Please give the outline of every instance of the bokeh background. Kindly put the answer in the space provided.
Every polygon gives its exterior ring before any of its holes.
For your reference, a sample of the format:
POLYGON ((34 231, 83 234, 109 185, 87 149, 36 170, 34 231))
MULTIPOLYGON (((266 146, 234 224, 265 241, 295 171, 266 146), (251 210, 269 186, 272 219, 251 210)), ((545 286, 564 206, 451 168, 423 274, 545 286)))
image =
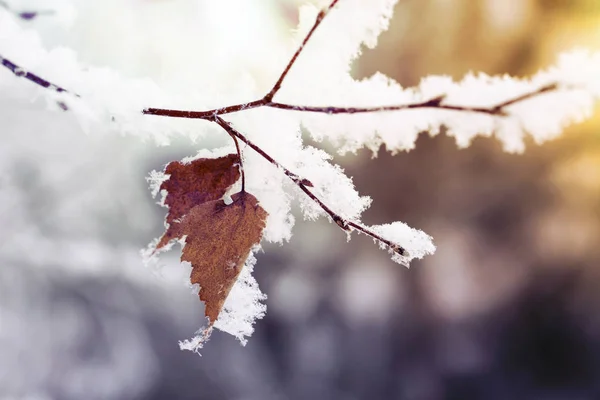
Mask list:
MULTIPOLYGON (((391 157, 382 150, 374 160, 369 151, 334 158, 353 178, 360 192, 374 197, 374 205, 364 216, 368 224, 402 220, 433 235, 439 251, 405 270, 394 263, 367 238, 355 237, 349 245, 343 232, 327 222, 298 222, 290 244, 264 246, 254 273, 267 296, 267 313, 244 348, 228 335, 216 332, 200 356, 179 350, 178 341, 192 336, 202 322, 202 307, 185 284, 174 255, 161 274, 143 267, 137 252, 162 231, 164 212, 150 196, 145 179, 148 172, 219 141, 195 143, 182 138, 165 148, 133 137, 85 135, 72 119, 5 95, 0 91, 0 399, 103 399, 407 399, 600 399, 600 117, 567 130, 560 139, 541 145, 529 142, 525 155, 504 154, 496 139, 479 138, 468 149, 459 149, 449 137, 421 135, 415 150, 391 157)), ((558 52, 576 47, 600 48, 600 3, 596 0, 399 0, 391 28, 381 36, 378 49, 365 51, 353 68, 356 78, 382 71, 408 87, 427 74, 448 74, 458 78, 471 70, 525 76, 552 62, 558 52)), ((55 26, 50 17, 21 22, 40 32, 48 46, 65 44, 75 48, 86 63, 111 66, 133 76, 148 76, 167 85, 175 68, 192 73, 210 54, 190 51, 215 39, 224 53, 243 45, 244 30, 259 26, 275 40, 289 40, 301 0, 267 0, 249 3, 242 0, 81 0, 70 2, 76 12, 69 29, 55 26), (202 37, 197 29, 205 23, 222 29, 221 39, 202 37)), ((67 2, 6 1, 17 9, 67 2)))

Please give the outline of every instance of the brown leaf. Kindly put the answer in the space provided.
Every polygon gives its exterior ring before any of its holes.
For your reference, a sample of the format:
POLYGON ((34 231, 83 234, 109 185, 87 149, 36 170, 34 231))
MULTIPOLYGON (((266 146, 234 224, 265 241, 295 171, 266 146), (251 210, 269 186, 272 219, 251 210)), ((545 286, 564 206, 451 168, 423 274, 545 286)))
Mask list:
POLYGON ((169 163, 165 169, 165 173, 171 176, 161 184, 160 190, 166 190, 168 194, 165 199, 165 204, 170 209, 165 221, 170 224, 174 221, 183 217, 195 206, 210 201, 221 199, 225 193, 240 177, 239 158, 237 154, 230 154, 223 157, 211 159, 203 158, 197 159, 187 163, 176 161, 169 163))
POLYGON ((267 214, 253 195, 246 192, 239 192, 232 196, 233 202, 227 206, 223 200, 213 200, 195 206, 178 222, 172 222, 158 245, 157 249, 166 245, 170 240, 180 238, 187 234, 181 258, 182 261, 189 261, 192 265, 191 282, 201 286, 199 297, 205 304, 205 314, 209 319, 211 326, 216 321, 226 299, 242 268, 253 246, 260 242, 265 225, 267 214))

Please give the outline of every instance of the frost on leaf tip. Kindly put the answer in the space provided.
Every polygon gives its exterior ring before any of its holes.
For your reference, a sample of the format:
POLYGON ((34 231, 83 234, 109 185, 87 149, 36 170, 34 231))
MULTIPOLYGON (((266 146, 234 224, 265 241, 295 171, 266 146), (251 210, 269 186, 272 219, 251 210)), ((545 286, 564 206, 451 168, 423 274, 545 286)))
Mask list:
POLYGON ((393 243, 401 244, 403 251, 398 251, 399 247, 391 247, 380 241, 378 241, 380 248, 389 250, 392 255, 392 260, 409 268, 410 261, 414 259, 420 259, 427 255, 431 255, 435 252, 436 248, 432 241, 432 237, 422 231, 412 228, 401 222, 394 222, 389 224, 371 226, 370 229, 377 234, 393 243))
MULTIPOLYGON (((180 260, 190 262, 192 266, 191 283, 200 285, 199 297, 205 304, 205 313, 211 325, 216 321, 230 291, 237 279, 252 248, 260 242, 265 225, 267 214, 254 196, 246 192, 239 192, 232 196, 232 203, 228 205, 222 200, 210 201, 192 208, 188 214, 179 222, 174 222, 166 234, 170 239, 186 236, 185 243, 180 260)), ((166 241, 161 241, 157 247, 164 245, 166 241)))

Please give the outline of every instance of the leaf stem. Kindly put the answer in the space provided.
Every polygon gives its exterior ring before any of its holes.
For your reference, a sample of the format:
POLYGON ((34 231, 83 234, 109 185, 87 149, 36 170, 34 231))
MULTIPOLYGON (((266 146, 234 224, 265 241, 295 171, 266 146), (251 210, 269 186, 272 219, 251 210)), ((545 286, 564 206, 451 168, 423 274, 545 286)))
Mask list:
POLYGON ((237 137, 231 134, 230 135, 234 142, 238 156, 240 161, 241 179, 241 192, 245 192, 245 170, 241 151, 237 137))

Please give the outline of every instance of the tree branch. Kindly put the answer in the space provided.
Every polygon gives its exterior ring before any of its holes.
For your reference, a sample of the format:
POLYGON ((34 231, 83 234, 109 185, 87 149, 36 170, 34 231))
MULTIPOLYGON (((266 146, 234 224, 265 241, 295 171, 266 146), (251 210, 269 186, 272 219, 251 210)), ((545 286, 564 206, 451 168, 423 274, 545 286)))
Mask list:
POLYGON ((56 13, 52 10, 27 11, 22 12, 18 12, 14 10, 4 1, 0 0, 0 7, 3 8, 24 20, 31 20, 39 16, 44 16, 53 15, 56 13))
POLYGON ((242 141, 254 150, 264 158, 272 164, 282 169, 287 176, 293 181, 297 183, 300 183, 308 187, 313 187, 313 184, 309 180, 302 178, 285 168, 279 163, 275 160, 267 153, 258 146, 252 142, 240 132, 231 127, 230 123, 226 121, 219 116, 215 116, 215 118, 211 121, 216 123, 222 127, 229 135, 242 141))
MULTIPOLYGON (((247 103, 239 104, 203 111, 194 111, 152 108, 143 109, 142 114, 180 118, 201 119, 216 123, 220 126, 232 137, 241 161, 241 154, 238 139, 245 143, 272 164, 282 169, 287 176, 308 196, 319 205, 340 228, 348 232, 354 229, 371 237, 383 243, 395 252, 401 255, 406 255, 405 249, 398 245, 383 238, 358 222, 345 219, 336 213, 319 199, 310 189, 313 185, 308 179, 302 178, 284 167, 272 157, 225 121, 222 116, 228 114, 261 107, 266 107, 293 111, 332 114, 349 114, 386 112, 425 108, 478 113, 499 117, 510 116, 506 111, 507 107, 558 88, 557 84, 549 84, 532 91, 504 101, 492 107, 470 107, 447 104, 443 103, 445 96, 440 96, 418 103, 369 107, 357 107, 305 106, 274 102, 273 99, 280 89, 289 72, 314 33, 325 17, 340 0, 332 0, 329 6, 318 14, 314 24, 288 63, 271 90, 264 97, 247 103)), ((20 67, 6 58, 0 56, 0 63, 18 77, 22 77, 42 87, 62 93, 70 93, 65 89, 46 80, 20 67)), ((245 172, 242 164, 242 191, 245 191, 245 172)), ((62 109, 68 110, 66 104, 58 102, 62 109)), ((0 0, 0 6, 9 9, 5 2, 0 0)), ((28 19, 21 14, 21 18, 28 19)))
POLYGON ((205 111, 191 111, 155 108, 147 108, 142 111, 143 114, 161 116, 180 118, 201 119, 210 121, 215 118, 213 117, 227 114, 251 109, 264 106, 266 105, 264 98, 247 103, 237 104, 221 108, 218 108, 205 111))
MULTIPOLYGON (((142 110, 142 114, 180 118, 199 119, 211 121, 217 116, 243 111, 260 107, 267 107, 293 111, 332 114, 351 114, 385 112, 424 108, 488 114, 492 116, 508 116, 505 109, 509 106, 549 91, 556 90, 558 86, 554 83, 546 85, 533 91, 506 100, 492 107, 472 107, 447 104, 443 104, 444 96, 439 96, 422 102, 406 104, 368 107, 303 106, 271 101, 274 95, 278 92, 291 68, 314 33, 325 17, 340 0, 333 0, 327 8, 319 12, 314 24, 290 60, 273 87, 264 97, 250 102, 202 111, 181 110, 157 108, 149 108, 142 110)), ((9 60, 0 56, 0 60, 4 66, 13 72, 16 76, 23 77, 40 86, 59 92, 68 92, 67 90, 25 70, 9 60)), ((0 5, 8 9, 7 5, 0 0, 0 5)), ((60 102, 61 108, 66 109, 66 105, 60 102)))
POLYGON ((318 14, 314 24, 290 60, 279 78, 273 87, 270 91, 264 98, 265 102, 270 102, 281 87, 284 80, 307 43, 310 39, 314 33, 325 17, 338 2, 340 0, 333 0, 327 8, 320 11, 318 14))
POLYGON ((14 75, 18 77, 22 77, 40 86, 60 93, 64 92, 68 93, 67 90, 44 79, 28 71, 0 55, 0 64, 10 70, 14 75))
POLYGON ((547 92, 557 90, 559 86, 555 83, 551 83, 534 90, 506 100, 496 105, 489 107, 475 107, 447 104, 443 104, 444 96, 439 96, 423 102, 394 105, 364 107, 307 106, 295 105, 287 103, 269 102, 264 98, 247 103, 206 111, 191 111, 167 109, 150 108, 143 110, 143 114, 181 118, 211 120, 216 116, 262 107, 266 107, 292 111, 330 114, 354 114, 399 111, 414 109, 435 109, 486 114, 491 116, 504 117, 511 116, 506 111, 507 107, 547 92))
MULTIPOLYGON (((24 78, 44 88, 61 93, 70 93, 65 89, 46 80, 26 70, 9 60, 0 55, 0 65, 5 67, 12 72, 15 76, 24 78)), ((68 106, 62 101, 57 101, 57 103, 61 109, 65 111, 68 110, 68 106)), ((75 96, 80 97, 76 93, 75 96)))
POLYGON ((213 121, 223 128, 230 136, 238 138, 245 143, 273 165, 282 170, 305 194, 319 205, 341 229, 350 233, 353 228, 383 243, 395 252, 401 255, 407 256, 405 249, 399 245, 383 238, 358 222, 352 221, 344 218, 335 212, 313 193, 308 189, 314 185, 305 179, 300 178, 273 158, 239 131, 232 127, 230 123, 226 121, 219 116, 216 116, 213 121))

